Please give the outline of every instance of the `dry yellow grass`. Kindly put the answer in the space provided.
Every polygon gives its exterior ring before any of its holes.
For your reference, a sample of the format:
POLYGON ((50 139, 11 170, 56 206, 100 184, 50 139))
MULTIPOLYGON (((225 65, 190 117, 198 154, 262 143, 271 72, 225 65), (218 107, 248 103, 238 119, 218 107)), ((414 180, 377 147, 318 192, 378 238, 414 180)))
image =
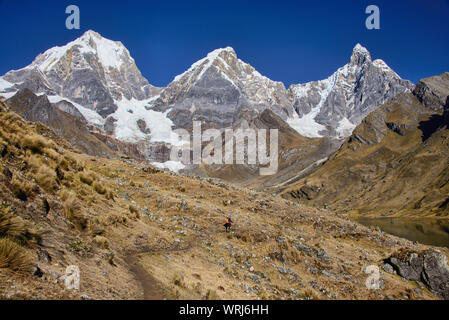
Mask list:
POLYGON ((88 185, 92 185, 93 181, 94 180, 85 173, 84 172, 80 172, 78 175, 81 182, 88 185))
MULTIPOLYGON (((14 206, 14 215, 19 216, 36 230, 50 230, 44 236, 45 246, 19 247, 17 233, 10 231, 7 239, 13 243, 5 242, 3 264, 19 271, 21 253, 30 251, 30 255, 48 275, 47 280, 30 275, 23 276, 27 284, 21 284, 18 277, 12 279, 20 292, 31 291, 26 297, 32 299, 66 297, 67 291, 50 276, 50 270, 63 274, 67 265, 78 265, 82 271, 81 292, 95 299, 139 299, 147 297, 145 282, 137 274, 129 257, 139 256, 138 263, 144 274, 149 274, 162 289, 164 298, 195 299, 306 299, 314 298, 329 299, 328 293, 338 294, 338 299, 379 299, 390 295, 397 298, 417 284, 405 282, 397 275, 383 274, 387 288, 374 297, 364 285, 367 276, 360 271, 365 264, 378 264, 401 246, 420 249, 428 247, 383 234, 358 225, 327 210, 318 210, 295 204, 273 195, 223 183, 218 183, 162 172, 128 159, 122 160, 101 159, 62 150, 66 164, 60 167, 64 175, 57 194, 42 189, 28 197, 28 201, 18 201, 6 190, 10 185, 0 172, 0 188, 6 189, 4 200, 14 206), (332 261, 326 264, 316 257, 297 251, 293 241, 299 241, 314 250, 324 249, 332 261), (223 228, 224 216, 231 213, 235 224, 231 233, 226 233, 223 228), (94 183, 100 183, 107 191, 104 197, 98 196, 94 183), (80 173, 92 179, 91 187, 79 179, 80 173), (43 199, 47 199, 52 209, 45 214, 43 199), (326 294, 311 285, 312 280, 317 286, 327 289, 326 294), (324 271, 336 276, 338 280, 324 276, 324 271), (278 267, 288 268, 292 273, 280 272, 278 267), (318 273, 312 274, 307 267, 314 267, 318 273), (46 261, 45 250, 51 257, 51 261, 46 261), (116 197, 113 201, 108 194, 113 192, 116 197), (143 214, 139 219, 134 219, 139 213, 143 214)), ((59 163, 44 150, 42 154, 23 150, 8 142, 8 160, 0 159, 1 165, 10 169, 17 184, 25 183, 38 173, 40 166, 22 165, 32 156, 52 171, 59 163)), ((43 128, 20 124, 28 134, 37 134, 43 128)), ((0 299, 6 283, 5 272, 0 272, 0 299)), ((424 290, 416 299, 436 299, 430 292, 424 290)), ((50 133, 46 134, 49 140, 58 139, 50 133)), ((23 133, 17 132, 17 141, 21 141, 23 133)), ((9 129, 2 124, 1 128, 8 133, 9 129)), ((80 291, 74 298, 79 298, 80 291)))
POLYGON ((9 207, 4 206, 0 206, 0 238, 7 237, 15 237, 21 234, 25 233, 26 229, 24 225, 18 221, 14 219, 13 215, 9 207))
POLYGON ((44 165, 43 164, 38 170, 35 176, 36 181, 42 188, 48 192, 52 192, 56 189, 57 185, 56 176, 56 172, 48 167, 44 165))
POLYGON ((28 149, 35 153, 43 153, 45 148, 49 148, 51 145, 51 143, 43 137, 39 135, 35 134, 31 134, 33 135, 26 136, 24 137, 23 142, 23 146, 28 149))
POLYGON ((107 193, 107 189, 99 182, 95 181, 92 186, 93 186, 94 190, 98 193, 102 195, 108 194, 107 193))
POLYGON ((70 221, 78 228, 82 230, 86 229, 88 222, 82 213, 82 207, 80 202, 75 195, 71 192, 66 190, 62 192, 61 199, 63 202, 63 207, 66 218, 70 221))
POLYGON ((0 238, 0 269, 6 268, 17 272, 24 273, 29 271, 31 266, 30 259, 25 249, 17 244, 11 240, 7 238, 0 238))
POLYGON ((17 198, 21 200, 26 201, 29 196, 36 190, 36 186, 34 183, 30 182, 23 178, 19 178, 18 174, 13 176, 10 183, 10 189, 17 198))

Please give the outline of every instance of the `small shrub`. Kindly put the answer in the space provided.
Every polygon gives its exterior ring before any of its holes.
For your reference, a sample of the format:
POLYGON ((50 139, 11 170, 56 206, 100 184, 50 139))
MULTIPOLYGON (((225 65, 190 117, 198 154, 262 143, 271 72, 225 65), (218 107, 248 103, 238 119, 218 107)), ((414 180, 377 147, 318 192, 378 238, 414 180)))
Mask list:
POLYGON ((82 251, 89 252, 90 250, 90 248, 80 240, 77 240, 70 243, 70 247, 75 251, 77 252, 82 251))
POLYGON ((0 270, 5 268, 21 273, 25 273, 29 271, 31 266, 30 259, 27 254, 25 249, 17 244, 13 241, 7 238, 0 238, 0 270))
POLYGON ((10 189, 17 198, 23 201, 27 201, 29 196, 31 196, 36 189, 36 185, 23 179, 20 179, 17 175, 13 175, 10 186, 10 189))

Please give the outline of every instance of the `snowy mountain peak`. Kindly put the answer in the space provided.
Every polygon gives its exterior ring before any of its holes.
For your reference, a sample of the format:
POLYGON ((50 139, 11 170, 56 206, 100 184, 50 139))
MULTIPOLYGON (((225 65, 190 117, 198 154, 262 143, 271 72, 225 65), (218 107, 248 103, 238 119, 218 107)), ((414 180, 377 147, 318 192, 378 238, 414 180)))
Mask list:
POLYGON ((98 39, 103 38, 99 33, 93 30, 89 30, 87 31, 79 38, 83 39, 91 37, 98 38, 98 39))
POLYGON ((364 47, 358 43, 357 43, 353 49, 350 61, 351 64, 361 65, 362 64, 366 61, 371 61, 371 56, 368 50, 364 47))
POLYGON ((230 53, 236 55, 235 51, 232 47, 228 46, 224 48, 219 48, 212 51, 213 52, 208 53, 207 57, 209 57, 213 58, 219 55, 224 52, 230 53))
POLYGON ((354 46, 353 50, 353 54, 355 54, 356 53, 370 56, 370 54, 368 50, 363 46, 359 43, 358 43, 354 46))
POLYGON ((132 60, 127 49, 123 45, 122 43, 110 40, 103 37, 95 31, 90 30, 86 32, 79 38, 63 46, 53 47, 37 57, 32 65, 38 66, 41 71, 45 72, 51 69, 63 58, 68 54, 71 55, 74 50, 77 50, 82 56, 91 54, 98 57, 100 63, 107 71, 110 67, 119 70, 126 59, 132 60))
POLYGON ((197 61, 197 62, 193 63, 189 69, 185 72, 179 75, 174 78, 173 82, 179 81, 189 74, 189 80, 193 79, 192 78, 192 73, 197 74, 196 79, 200 79, 204 72, 208 70, 212 65, 217 64, 216 61, 219 60, 222 64, 227 66, 227 63, 225 61, 227 54, 234 58, 238 58, 233 48, 228 46, 228 47, 216 49, 208 53, 206 57, 197 61), (199 69, 202 70, 198 73, 194 71, 199 69))
POLYGON ((192 119, 213 122, 215 127, 226 127, 233 124, 245 113, 250 117, 256 117, 266 109, 269 109, 284 120, 293 115, 294 110, 287 96, 287 92, 283 83, 274 81, 260 74, 249 64, 239 59, 233 48, 226 47, 211 51, 203 58, 195 63, 185 72, 175 77, 174 81, 163 90, 159 98, 152 104, 154 108, 163 112, 170 110, 168 115, 177 127, 186 127, 190 125, 192 119))
POLYGON ((160 92, 160 88, 152 87, 141 74, 129 52, 121 42, 107 39, 90 29, 80 37, 63 46, 56 46, 39 55, 30 65, 20 70, 8 72, 0 83, 2 91, 9 97, 20 89, 27 88, 31 90, 36 94, 45 94, 57 100, 66 100, 71 102, 77 107, 84 117, 94 124, 101 125, 107 117, 114 113, 122 106, 133 101, 143 104, 160 92))
POLYGON ((289 119, 289 124, 301 134, 310 137, 319 137, 325 135, 343 138, 349 136, 354 128, 362 121, 364 117, 397 94, 409 90, 413 87, 412 83, 406 80, 402 80, 384 61, 379 59, 372 61, 369 51, 358 43, 353 49, 349 63, 339 69, 327 79, 302 84, 292 85, 289 91, 297 116, 289 119))

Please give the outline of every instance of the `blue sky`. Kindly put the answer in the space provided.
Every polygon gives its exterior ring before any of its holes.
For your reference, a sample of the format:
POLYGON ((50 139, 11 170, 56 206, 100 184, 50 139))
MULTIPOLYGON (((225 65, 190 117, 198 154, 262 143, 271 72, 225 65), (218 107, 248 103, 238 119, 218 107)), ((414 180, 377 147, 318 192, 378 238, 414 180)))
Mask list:
POLYGON ((419 79, 449 71, 449 0, 382 0, 360 1, 352 0, 330 1, 269 1, 259 0, 157 1, 145 0, 109 1, 52 1, 0 0, 0 38, 2 42, 0 53, 0 74, 26 66, 40 53, 53 46, 66 44, 91 29, 112 40, 120 40, 130 51, 143 75, 154 85, 165 86, 177 75, 185 71, 193 63, 217 48, 232 46, 239 57, 273 80, 282 81, 287 87, 291 84, 323 79, 348 62, 352 48, 358 42, 367 47, 374 59, 381 58, 402 77, 416 83, 419 79), (65 7, 70 4, 78 5, 81 12, 81 30, 67 30, 65 26, 65 7), (365 9, 370 3, 380 7, 381 30, 367 30, 365 26, 365 9))

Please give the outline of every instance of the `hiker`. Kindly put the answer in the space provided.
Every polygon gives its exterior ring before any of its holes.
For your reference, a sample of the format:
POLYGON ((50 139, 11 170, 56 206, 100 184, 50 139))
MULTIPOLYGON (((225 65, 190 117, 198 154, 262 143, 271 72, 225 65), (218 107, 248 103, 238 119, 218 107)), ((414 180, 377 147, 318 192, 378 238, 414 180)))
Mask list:
POLYGON ((231 227, 233 222, 231 218, 232 217, 227 217, 225 221, 224 227, 225 227, 227 233, 229 231, 231 227))

